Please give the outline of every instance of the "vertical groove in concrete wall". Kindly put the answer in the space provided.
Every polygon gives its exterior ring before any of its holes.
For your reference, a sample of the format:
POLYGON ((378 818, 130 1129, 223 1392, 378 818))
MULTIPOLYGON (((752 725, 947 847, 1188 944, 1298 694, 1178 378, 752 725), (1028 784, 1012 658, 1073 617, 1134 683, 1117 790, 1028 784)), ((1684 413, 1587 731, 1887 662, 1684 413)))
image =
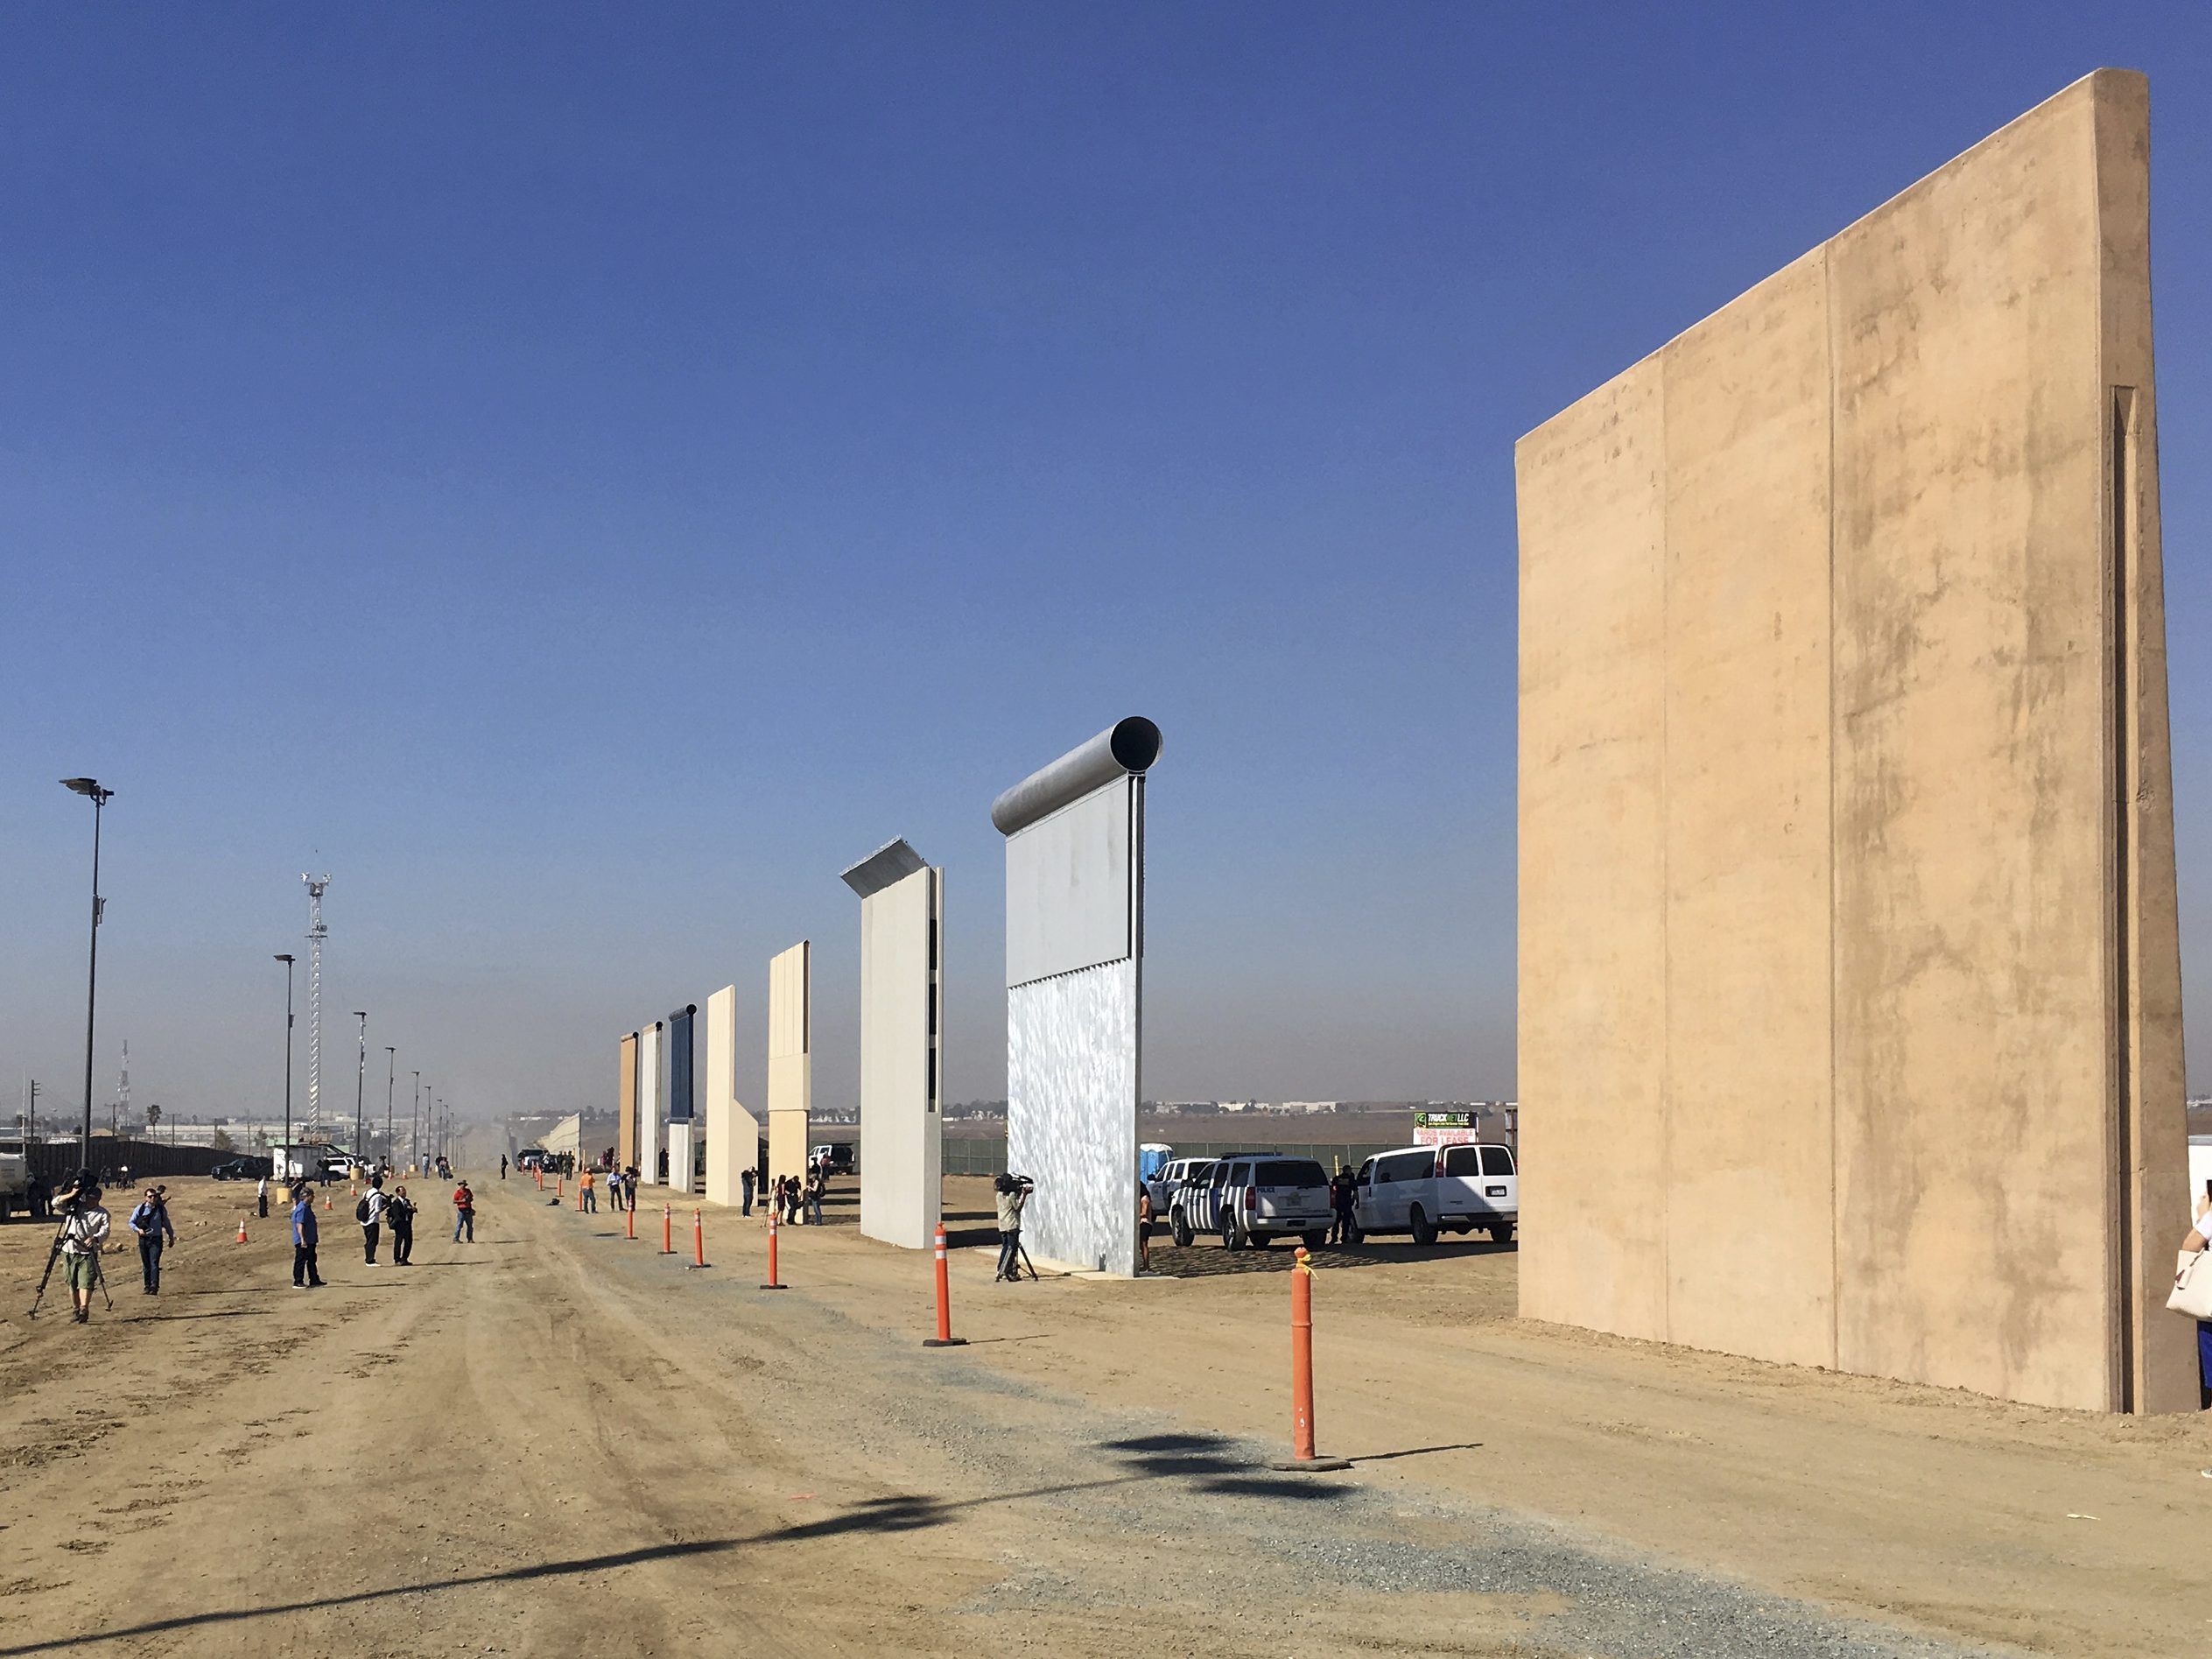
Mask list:
POLYGON ((2185 1321, 2152 1322, 2145 1245, 2183 1154, 2163 643, 2147 432, 2110 467, 2110 387, 2149 385, 2145 118, 2140 79, 2104 72, 2068 89, 1674 341, 1525 439, 1516 455, 1521 517, 1520 931, 1525 1313, 2064 1406, 2163 1408, 2178 1401, 2185 1321), (2083 1227, 2083 1194, 2108 1225, 2083 1227))

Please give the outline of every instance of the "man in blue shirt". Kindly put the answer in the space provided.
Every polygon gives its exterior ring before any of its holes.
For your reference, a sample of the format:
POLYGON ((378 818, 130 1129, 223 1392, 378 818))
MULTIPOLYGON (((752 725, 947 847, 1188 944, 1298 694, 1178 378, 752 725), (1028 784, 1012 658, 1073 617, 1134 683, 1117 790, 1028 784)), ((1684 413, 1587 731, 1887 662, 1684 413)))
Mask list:
POLYGON ((176 1235, 165 1207, 165 1186, 151 1185, 144 1190, 144 1199, 127 1216, 127 1227, 137 1236, 141 1257, 144 1294, 158 1294, 164 1244, 174 1243, 176 1235))
POLYGON ((291 1213, 291 1222, 295 1251, 293 1278, 295 1288, 320 1288, 324 1283, 320 1276, 316 1259, 319 1232, 312 1189, 303 1189, 291 1213))

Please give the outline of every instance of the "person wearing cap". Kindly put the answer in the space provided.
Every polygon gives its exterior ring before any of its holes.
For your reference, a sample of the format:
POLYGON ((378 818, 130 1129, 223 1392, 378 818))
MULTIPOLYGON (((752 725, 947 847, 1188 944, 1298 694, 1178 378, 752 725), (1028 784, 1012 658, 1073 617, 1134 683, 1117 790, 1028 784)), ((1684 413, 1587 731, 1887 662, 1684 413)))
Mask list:
POLYGON ((474 1243, 474 1194, 464 1178, 453 1192, 453 1201, 457 1213, 453 1241, 461 1242, 465 1231, 468 1241, 474 1243))
POLYGON ((100 1203, 102 1190, 87 1177, 74 1187, 74 1201, 65 1207, 60 1247, 66 1277, 72 1294, 74 1323, 88 1323, 91 1292, 99 1280, 99 1256, 110 1233, 111 1215, 100 1203))
POLYGON ((165 1206, 165 1186, 148 1185, 139 1204, 127 1215, 126 1225, 137 1239, 142 1267, 143 1295, 158 1295, 164 1244, 174 1244, 176 1236, 165 1206))

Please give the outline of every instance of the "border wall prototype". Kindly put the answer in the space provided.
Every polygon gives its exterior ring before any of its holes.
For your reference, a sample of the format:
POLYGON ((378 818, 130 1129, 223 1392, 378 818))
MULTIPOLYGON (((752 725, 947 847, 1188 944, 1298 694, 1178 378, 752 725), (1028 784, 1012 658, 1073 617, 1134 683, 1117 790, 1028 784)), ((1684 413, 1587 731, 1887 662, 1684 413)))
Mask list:
POLYGON ((930 1248, 942 1211, 942 989, 940 964, 943 871, 930 866, 903 840, 895 840, 842 873, 841 878, 860 898, 860 1226, 864 1234, 904 1248, 930 1248))
POLYGON ((1034 1256, 1069 1267, 1132 1276, 1135 1269, 1136 1118, 1141 1092, 1145 772, 1158 757, 1162 735, 1148 719, 1125 719, 1001 796, 992 808, 993 823, 1007 839, 1008 1151, 1011 1169, 1037 1182, 1023 1220, 1024 1241, 1034 1256))
POLYGON ((2194 1332, 2161 1306, 2188 1205, 2148 260, 2148 98, 2140 75, 2100 70, 2024 116, 1549 420, 1520 442, 1519 1041, 1524 1315, 1619 1334, 2108 1412, 2194 1409, 2194 1332))

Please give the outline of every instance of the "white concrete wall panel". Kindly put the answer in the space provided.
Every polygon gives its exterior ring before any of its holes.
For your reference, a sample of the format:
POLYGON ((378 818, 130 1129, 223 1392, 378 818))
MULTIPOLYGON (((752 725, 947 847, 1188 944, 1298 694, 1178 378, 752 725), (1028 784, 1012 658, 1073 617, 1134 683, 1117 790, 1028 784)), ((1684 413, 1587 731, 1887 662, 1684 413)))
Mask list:
POLYGON ((1015 987, 1008 992, 1008 1168, 1034 1177, 1038 1184, 1024 1216, 1024 1241, 1033 1257, 1075 1268, 1133 1275, 1135 1267, 1134 1196, 1139 1072, 1139 963, 1131 958, 1015 987))
POLYGON ((772 1180, 793 1174, 803 1177, 811 1128, 810 976, 811 944, 804 940, 772 959, 769 970, 768 1106, 769 1122, 769 1173, 772 1180))
POLYGON ((669 1177, 668 1184, 679 1192, 694 1192, 694 1123, 688 1120, 671 1120, 668 1126, 669 1177))
POLYGON ((1010 986, 1127 958, 1133 951, 1135 894, 1131 849, 1137 789, 1135 779, 1124 776, 1007 838, 1007 982, 1010 986))
POLYGON ((742 1201, 742 1171, 755 1163, 758 1155, 760 1123, 735 1098, 737 1035, 737 992, 733 984, 711 995, 706 1008, 706 1100, 704 1108, 706 1146, 705 1194, 711 1202, 734 1206, 742 1201))
POLYGON ((860 1226, 864 1234, 902 1248, 928 1248, 941 1213, 942 1122, 934 1091, 933 989, 941 995, 932 956, 941 894, 942 871, 923 868, 869 896, 861 903, 860 1226))

